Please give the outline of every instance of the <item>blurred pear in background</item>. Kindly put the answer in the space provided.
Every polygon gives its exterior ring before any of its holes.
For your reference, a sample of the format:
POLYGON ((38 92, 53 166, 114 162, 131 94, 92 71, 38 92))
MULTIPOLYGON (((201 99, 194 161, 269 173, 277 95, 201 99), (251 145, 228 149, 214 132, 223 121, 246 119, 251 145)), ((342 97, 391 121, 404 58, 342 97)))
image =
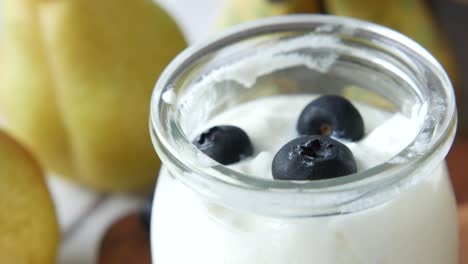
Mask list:
POLYGON ((217 29, 219 30, 242 23, 265 17, 299 13, 320 13, 320 0, 226 0, 220 15, 220 19, 217 25, 217 29))
POLYGON ((59 229, 53 204, 46 185, 43 172, 33 156, 4 132, 0 131, 0 263, 29 264, 33 263, 42 264, 51 264, 55 263, 59 240, 59 229))
POLYGON ((434 55, 443 65, 449 74, 453 83, 458 84, 458 76, 454 61, 454 56, 445 34, 441 31, 432 14, 427 4, 424 0, 405 0, 385 1, 363 0, 253 0, 227 0, 220 17, 219 27, 224 28, 259 18, 278 15, 306 13, 321 13, 352 17, 372 22, 386 26, 396 30, 406 35, 415 40, 434 54, 434 55))
POLYGON ((372 22, 389 27, 406 35, 416 41, 431 52, 439 61, 444 67, 450 76, 455 88, 458 88, 458 75, 455 64, 453 52, 446 35, 437 23, 425 0, 402 0, 384 1, 362 0, 324 0, 326 11, 334 15, 347 16, 372 22))
POLYGON ((160 164, 152 146, 148 130, 148 122, 150 98, 155 82, 164 68, 186 45, 183 35, 171 17, 151 0, 97 0, 3 0, 4 34, 1 50, 0 91, 0 113, 6 120, 7 129, 38 156, 44 166, 58 174, 99 191, 133 191, 149 185, 155 180, 160 164))

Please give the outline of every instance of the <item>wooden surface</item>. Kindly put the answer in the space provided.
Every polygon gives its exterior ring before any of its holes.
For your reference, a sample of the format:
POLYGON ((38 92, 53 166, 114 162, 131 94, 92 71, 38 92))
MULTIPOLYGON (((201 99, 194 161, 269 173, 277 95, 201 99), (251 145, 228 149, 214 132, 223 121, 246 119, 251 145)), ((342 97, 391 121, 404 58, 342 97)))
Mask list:
POLYGON ((467 252, 468 246, 468 205, 459 205, 459 215, 460 237, 461 238, 460 245, 460 263, 463 264, 468 264, 468 250, 467 252))
POLYGON ((460 264, 468 264, 468 177, 465 176, 468 174, 468 139, 461 140, 457 139, 454 143, 450 152, 447 157, 447 161, 459 208, 459 212, 460 242, 460 264))
MULTIPOLYGON (((131 214, 116 221, 108 230, 101 243, 99 258, 99 264, 117 264, 121 263, 130 264, 136 263, 140 264, 151 263, 149 236, 148 230, 139 218, 138 214, 131 214)), ((451 175, 457 200, 459 204, 460 242, 460 264, 468 264, 468 177, 464 177, 468 170, 468 140, 464 141, 458 140, 454 144, 447 158, 447 161, 451 175)))

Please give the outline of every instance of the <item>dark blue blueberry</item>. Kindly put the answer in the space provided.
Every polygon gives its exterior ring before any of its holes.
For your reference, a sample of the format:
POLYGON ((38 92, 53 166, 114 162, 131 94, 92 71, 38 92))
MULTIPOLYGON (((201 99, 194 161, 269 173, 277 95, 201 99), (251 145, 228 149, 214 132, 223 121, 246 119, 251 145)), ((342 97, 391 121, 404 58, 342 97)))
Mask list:
POLYGON ((297 130, 300 135, 325 135, 352 141, 360 140, 364 135, 364 122, 358 110, 346 99, 340 96, 326 95, 327 96, 322 96, 308 104, 300 114, 297 124, 297 130))
POLYGON ((227 165, 235 163, 253 154, 253 149, 252 144, 247 134, 240 128, 235 126, 224 125, 222 126, 215 126, 200 134, 193 142, 197 147, 199 149, 208 156, 220 163, 224 165, 227 165))
POLYGON ((281 148, 275 156, 272 165, 272 170, 273 178, 279 180, 313 180, 334 178, 354 173, 357 171, 356 163, 353 154, 350 149, 343 144, 326 136, 314 135, 310 136, 302 136, 291 141, 281 148))

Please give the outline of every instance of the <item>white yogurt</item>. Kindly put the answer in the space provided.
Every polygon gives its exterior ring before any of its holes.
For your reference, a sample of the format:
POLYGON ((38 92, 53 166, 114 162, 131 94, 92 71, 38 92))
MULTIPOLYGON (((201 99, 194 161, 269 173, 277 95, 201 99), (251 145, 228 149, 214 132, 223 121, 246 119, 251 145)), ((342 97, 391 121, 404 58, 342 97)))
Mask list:
MULTIPOLYGON (((385 204, 352 214, 310 218, 275 218, 237 212, 208 202, 199 195, 172 177, 164 168, 161 172, 155 196, 152 227, 152 248, 154 264, 184 264, 188 263, 221 264, 338 264, 342 263, 351 264, 457 264, 458 238, 455 201, 445 166, 441 165, 436 171, 419 183, 405 190, 395 199, 385 204)), ((287 142, 296 137, 295 124, 300 112, 313 98, 309 96, 277 96, 259 100, 239 106, 214 118, 208 125, 226 124, 239 126, 246 131, 254 145, 255 156, 229 167, 255 177, 271 178, 271 162, 276 152, 287 142)), ((358 142, 344 142, 354 153, 359 170, 365 170, 390 159, 410 143, 417 133, 417 125, 410 119, 400 114, 390 114, 365 105, 355 104, 363 117, 366 129, 366 136, 358 142)))
MULTIPOLYGON (((214 118, 203 130, 214 125, 234 125, 240 127, 249 135, 255 150, 253 157, 229 167, 241 172, 257 177, 272 179, 271 166, 273 158, 279 149, 291 140, 297 137, 296 126, 297 119, 305 106, 317 97, 312 95, 286 95, 263 98, 234 108, 214 118)), ((364 104, 354 104, 364 118, 366 136, 358 142, 340 141, 350 148, 355 156, 359 171, 365 170, 387 161, 397 154, 414 139, 418 131, 418 124, 402 114, 393 114, 372 108, 364 104)), ((193 139, 201 131, 197 131, 192 135, 193 139)))

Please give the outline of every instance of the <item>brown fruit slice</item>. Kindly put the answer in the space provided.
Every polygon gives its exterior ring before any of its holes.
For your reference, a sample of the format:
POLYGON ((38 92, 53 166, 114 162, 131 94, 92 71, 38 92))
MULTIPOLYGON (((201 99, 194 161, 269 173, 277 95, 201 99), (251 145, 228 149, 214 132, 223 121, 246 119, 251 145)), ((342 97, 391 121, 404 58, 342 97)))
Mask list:
POLYGON ((150 244, 150 238, 148 226, 142 220, 140 215, 136 213, 133 213, 118 220, 108 229, 101 243, 99 258, 99 264, 124 264, 135 263, 142 264, 151 263, 150 244))

